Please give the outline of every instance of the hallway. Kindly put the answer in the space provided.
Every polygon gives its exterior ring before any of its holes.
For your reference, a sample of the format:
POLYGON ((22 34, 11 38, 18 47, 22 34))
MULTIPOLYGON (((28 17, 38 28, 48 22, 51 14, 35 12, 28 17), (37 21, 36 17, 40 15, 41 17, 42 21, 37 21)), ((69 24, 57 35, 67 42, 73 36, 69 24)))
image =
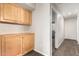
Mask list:
POLYGON ((79 46, 75 40, 73 40, 65 39, 64 41, 59 48, 55 51, 54 56, 79 56, 79 46))

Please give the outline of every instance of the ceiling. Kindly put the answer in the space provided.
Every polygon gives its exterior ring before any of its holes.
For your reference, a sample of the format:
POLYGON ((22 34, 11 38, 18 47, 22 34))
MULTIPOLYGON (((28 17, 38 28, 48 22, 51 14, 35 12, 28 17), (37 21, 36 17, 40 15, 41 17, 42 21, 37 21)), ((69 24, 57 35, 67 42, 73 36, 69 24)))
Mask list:
POLYGON ((76 15, 79 11, 79 3, 54 3, 54 6, 56 9, 57 10, 65 17, 68 17, 76 15))
POLYGON ((35 9, 36 4, 34 3, 15 3, 18 5, 23 7, 32 11, 35 9))

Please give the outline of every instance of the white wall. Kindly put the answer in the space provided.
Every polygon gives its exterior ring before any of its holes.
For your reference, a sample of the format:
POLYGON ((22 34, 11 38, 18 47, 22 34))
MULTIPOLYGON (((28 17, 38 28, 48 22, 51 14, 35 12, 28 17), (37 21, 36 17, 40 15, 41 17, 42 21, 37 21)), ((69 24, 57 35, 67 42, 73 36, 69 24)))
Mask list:
POLYGON ((46 4, 42 3, 40 4, 36 4, 36 8, 33 12, 33 20, 32 18, 33 21, 32 26, 33 24, 32 29, 35 33, 35 50, 43 54, 44 55, 50 55, 50 4, 48 4, 44 3, 46 4))
POLYGON ((55 24, 52 24, 52 31, 55 31, 55 24))
POLYGON ((15 3, 18 5, 23 7, 32 11, 35 9, 35 5, 37 4, 33 3, 15 3))
POLYGON ((64 22, 65 26, 65 39, 71 39, 76 40, 77 38, 77 18, 76 17, 73 17, 65 19, 65 24, 64 22))
POLYGON ((55 24, 56 24, 56 28, 54 29, 56 29, 55 34, 55 48, 58 48, 60 46, 64 39, 64 19, 62 15, 61 14, 57 14, 57 18, 55 24))
POLYGON ((79 45, 79 12, 77 15, 77 41, 79 45))
POLYGON ((0 34, 9 34, 16 33, 20 33, 31 32, 30 27, 30 26, 17 25, 11 24, 0 23, 0 34))

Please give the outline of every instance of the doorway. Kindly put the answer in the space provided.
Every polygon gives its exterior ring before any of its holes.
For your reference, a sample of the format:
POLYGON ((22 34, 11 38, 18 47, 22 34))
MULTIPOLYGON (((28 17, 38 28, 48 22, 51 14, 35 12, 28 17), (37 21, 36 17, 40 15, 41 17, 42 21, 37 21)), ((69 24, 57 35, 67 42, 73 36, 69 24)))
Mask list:
MULTIPOLYGON (((59 46, 58 47, 55 46, 54 48, 57 48, 55 50, 54 49, 52 49, 54 51, 52 55, 54 55, 54 56, 75 56, 75 55, 79 55, 78 51, 79 52, 78 50, 79 50, 79 45, 77 44, 77 15, 72 15, 66 18, 63 18, 60 16, 60 17, 56 18, 57 21, 55 22, 56 23, 58 22, 60 24, 56 25, 56 27, 55 27, 55 33, 57 33, 58 35, 59 35, 59 37, 57 35, 55 36, 54 42, 52 42, 53 43, 53 46, 55 44, 56 45, 58 42, 61 42, 60 45, 58 44, 59 46), (57 33, 57 31, 56 30, 60 30, 61 29, 61 31, 57 33), (61 33, 63 32, 64 34, 62 34, 63 36, 61 37, 61 33), (62 41, 62 38, 63 38, 63 41, 62 41), (59 19, 59 21, 57 19, 59 19), (62 22, 63 20, 64 22, 62 22), (62 26, 63 24, 64 26, 62 26), (56 27, 58 27, 57 29, 56 27), (59 29, 59 28, 61 28, 59 29), (61 25, 61 26, 60 26, 61 25), (64 28, 64 29, 63 28, 64 28), (63 29, 63 30, 62 29, 63 29), (64 32, 63 32, 64 31, 64 32), (58 34, 59 33, 59 34, 58 34), (60 34, 60 35, 59 35, 60 34), (57 39, 58 38, 58 39, 57 39), (55 42, 55 43, 54 43, 55 42)), ((53 26, 54 27, 54 26, 53 26)))
POLYGON ((54 9, 52 7, 52 3, 51 6, 51 10, 50 8, 51 12, 50 11, 51 15, 51 25, 50 23, 51 27, 51 33, 50 31, 51 35, 51 41, 50 39, 51 45, 50 43, 51 50, 51 54, 52 56, 55 52, 55 25, 56 13, 54 9))

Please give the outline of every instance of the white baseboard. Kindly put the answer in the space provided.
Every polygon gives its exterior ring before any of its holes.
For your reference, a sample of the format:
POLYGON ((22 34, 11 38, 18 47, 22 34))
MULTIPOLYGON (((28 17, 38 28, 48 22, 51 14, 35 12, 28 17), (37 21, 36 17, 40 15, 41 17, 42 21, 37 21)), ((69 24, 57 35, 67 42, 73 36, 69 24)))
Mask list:
POLYGON ((45 56, 49 56, 41 52, 36 49, 33 50, 45 56))
POLYGON ((63 38, 65 39, 74 40, 78 40, 75 38, 76 39, 69 38, 63 38))
POLYGON ((58 45, 55 44, 55 47, 56 49, 60 47, 60 46, 64 40, 64 39, 58 43, 58 45))
MULTIPOLYGON (((78 45, 79 43, 79 41, 76 39, 68 39, 71 40, 76 40, 77 42, 78 45)), ((67 39, 69 38, 64 38, 67 39)))
POLYGON ((77 39, 77 44, 79 44, 79 41, 77 39))

